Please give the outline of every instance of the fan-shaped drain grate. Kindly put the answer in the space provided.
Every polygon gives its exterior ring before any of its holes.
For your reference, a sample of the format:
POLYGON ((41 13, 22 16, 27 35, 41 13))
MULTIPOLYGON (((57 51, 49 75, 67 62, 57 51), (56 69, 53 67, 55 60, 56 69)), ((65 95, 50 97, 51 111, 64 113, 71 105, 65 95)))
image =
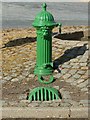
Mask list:
POLYGON ((47 87, 36 87, 38 88, 34 88, 29 94, 28 100, 29 99, 31 101, 43 101, 56 100, 60 98, 59 95, 58 89, 57 91, 55 88, 47 87))

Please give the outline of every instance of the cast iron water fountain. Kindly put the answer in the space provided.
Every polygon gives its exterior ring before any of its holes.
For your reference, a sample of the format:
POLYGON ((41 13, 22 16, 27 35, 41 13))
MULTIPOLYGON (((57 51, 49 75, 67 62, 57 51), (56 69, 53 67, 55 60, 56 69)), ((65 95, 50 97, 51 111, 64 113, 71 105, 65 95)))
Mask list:
MULTIPOLYGON (((54 21, 54 18, 51 13, 49 13, 46 9, 47 6, 45 2, 42 6, 42 10, 36 17, 33 23, 33 25, 36 29, 37 37, 37 53, 36 66, 34 70, 34 74, 38 76, 38 81, 42 83, 43 84, 49 84, 53 82, 54 80, 53 74, 54 68, 53 70, 52 54, 52 29, 55 27, 59 25, 59 24, 54 21), (50 76, 49 80, 45 80, 45 76, 50 76)), ((46 86, 48 87, 44 87, 40 86, 42 87, 37 87, 32 90, 29 94, 28 99, 31 101, 44 101, 55 100, 59 99, 59 94, 58 90, 54 88, 49 86, 50 87, 46 86)))

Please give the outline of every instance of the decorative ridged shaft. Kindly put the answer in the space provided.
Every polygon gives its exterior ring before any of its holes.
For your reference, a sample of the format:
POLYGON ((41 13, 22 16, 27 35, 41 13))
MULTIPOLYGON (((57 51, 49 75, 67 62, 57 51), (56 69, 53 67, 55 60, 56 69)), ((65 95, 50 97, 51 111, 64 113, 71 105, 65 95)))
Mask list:
POLYGON ((46 36, 46 39, 45 37, 43 38, 42 36, 42 39, 40 35, 38 35, 37 40, 37 64, 39 67, 44 65, 43 64, 51 63, 52 61, 52 36, 49 35, 49 36, 48 40, 46 36))

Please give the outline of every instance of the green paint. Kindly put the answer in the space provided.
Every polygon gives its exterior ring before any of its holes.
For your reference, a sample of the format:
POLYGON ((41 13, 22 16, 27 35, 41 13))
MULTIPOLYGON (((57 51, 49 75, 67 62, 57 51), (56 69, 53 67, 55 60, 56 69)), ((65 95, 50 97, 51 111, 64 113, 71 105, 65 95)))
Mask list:
POLYGON ((34 72, 34 74, 40 76, 37 78, 39 78, 38 80, 43 83, 48 84, 52 82, 54 80, 53 77, 50 77, 50 80, 47 82, 41 79, 41 76, 45 75, 49 75, 53 73, 53 69, 52 56, 52 29, 58 25, 59 24, 54 21, 54 17, 50 13, 46 11, 46 6, 47 6, 45 2, 42 7, 42 11, 37 15, 33 23, 33 25, 36 29, 37 33, 37 58, 36 63, 37 61, 36 66, 34 72))
MULTIPOLYGON (((57 26, 59 25, 61 24, 59 24, 54 21, 54 17, 50 13, 46 11, 46 8, 47 6, 45 2, 42 7, 42 11, 37 15, 33 23, 33 25, 36 29, 37 37, 37 53, 36 66, 34 70, 34 74, 38 76, 39 83, 40 82, 45 84, 49 84, 53 82, 54 78, 52 74, 53 73, 53 69, 52 54, 52 29, 57 26), (43 76, 48 76, 46 75, 50 75, 50 77, 48 81, 44 80, 43 76)), ((37 87, 39 88, 35 88, 29 93, 29 97, 28 95, 30 101, 46 101, 59 99, 59 95, 58 91, 54 88, 48 87, 37 87)))
POLYGON ((55 88, 52 88, 52 87, 37 87, 37 88, 35 88, 29 93, 29 99, 30 101, 49 101, 49 100, 56 100, 59 99, 59 93, 58 93, 58 90, 55 89, 55 88), (38 97, 38 96, 40 96, 38 97), (37 99, 38 98, 38 99, 37 99))

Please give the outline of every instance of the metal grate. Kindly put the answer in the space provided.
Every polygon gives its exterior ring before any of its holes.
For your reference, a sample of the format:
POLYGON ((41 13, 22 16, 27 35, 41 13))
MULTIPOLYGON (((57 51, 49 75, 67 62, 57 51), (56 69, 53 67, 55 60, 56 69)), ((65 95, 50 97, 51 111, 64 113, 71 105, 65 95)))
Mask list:
POLYGON ((59 95, 58 91, 54 88, 48 87, 37 87, 39 88, 34 88, 29 94, 28 100, 29 99, 31 101, 44 101, 55 100, 59 99, 59 95))

